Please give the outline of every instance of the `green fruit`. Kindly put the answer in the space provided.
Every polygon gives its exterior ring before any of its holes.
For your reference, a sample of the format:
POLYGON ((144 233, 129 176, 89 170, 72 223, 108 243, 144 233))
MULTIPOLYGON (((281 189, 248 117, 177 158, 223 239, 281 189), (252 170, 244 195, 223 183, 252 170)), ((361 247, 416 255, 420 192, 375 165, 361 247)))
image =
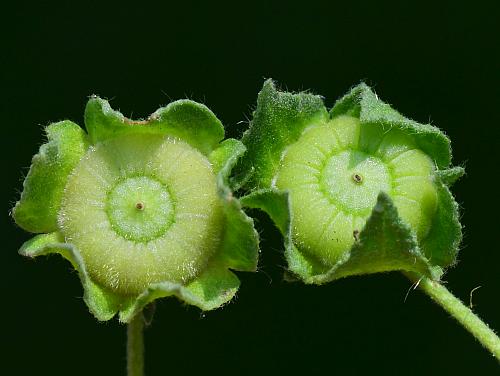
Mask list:
POLYGON ((461 239, 458 206, 447 187, 463 174, 463 168, 450 166, 451 158, 450 141, 438 128, 407 119, 377 97, 364 83, 355 87, 328 111, 325 107, 322 97, 308 93, 290 93, 277 90, 272 81, 268 79, 259 94, 250 127, 242 139, 248 150, 241 163, 234 180, 249 192, 241 200, 245 206, 266 211, 284 236, 285 257, 288 263, 287 277, 318 284, 349 276, 397 270, 415 272, 435 280, 440 278, 444 268, 454 263, 461 239))
POLYGON ((188 100, 179 100, 157 110, 147 120, 133 121, 112 109, 107 101, 92 95, 85 109, 85 131, 70 121, 55 123, 46 128, 48 141, 35 156, 23 186, 23 191, 12 212, 13 218, 20 227, 39 234, 24 244, 19 251, 24 256, 33 257, 56 253, 67 259, 78 272, 84 291, 83 297, 90 311, 100 320, 108 320, 118 313, 120 321, 128 322, 146 306, 158 298, 174 296, 203 310, 212 310, 230 301, 239 288, 240 281, 231 270, 256 271, 258 255, 258 234, 229 187, 230 172, 246 149, 240 141, 233 139, 224 140, 224 127, 207 106, 188 100))
POLYGON ((202 270, 219 245, 223 223, 217 191, 215 175, 207 158, 188 144, 177 139, 151 135, 129 135, 102 142, 89 150, 74 170, 68 180, 59 214, 59 224, 66 241, 78 248, 86 264, 91 278, 105 287, 123 294, 133 294, 142 292, 149 284, 166 280, 182 283, 188 282, 202 270))
POLYGON ((305 251, 330 266, 338 262, 344 252, 351 248, 370 215, 380 192, 384 192, 392 198, 402 219, 416 232, 418 239, 424 239, 430 228, 437 203, 437 193, 433 183, 434 166, 430 158, 417 148, 410 138, 396 130, 369 136, 369 142, 359 142, 366 138, 367 128, 354 117, 342 116, 323 124, 312 125, 306 129, 297 141, 288 147, 284 153, 276 176, 275 185, 278 189, 289 191, 291 200, 293 239, 305 251))

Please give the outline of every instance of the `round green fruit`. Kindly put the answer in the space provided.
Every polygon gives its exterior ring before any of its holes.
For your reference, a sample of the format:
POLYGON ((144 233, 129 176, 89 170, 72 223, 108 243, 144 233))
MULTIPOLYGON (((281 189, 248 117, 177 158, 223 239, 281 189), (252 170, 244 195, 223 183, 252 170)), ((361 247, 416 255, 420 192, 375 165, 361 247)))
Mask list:
POLYGON ((207 158, 191 146, 175 138, 167 138, 155 135, 140 135, 134 134, 120 137, 99 143, 90 148, 70 175, 64 193, 58 219, 60 229, 67 243, 74 244, 81 254, 90 277, 104 287, 118 293, 130 295, 140 293, 150 284, 167 280, 172 282, 185 283, 196 277, 219 246, 223 224, 223 217, 216 186, 216 177, 207 158))
POLYGON ((287 147, 282 157, 278 171, 273 183, 278 189, 290 191, 293 234, 294 241, 300 248, 326 265, 333 266, 353 245, 369 217, 381 191, 386 193, 392 198, 403 221, 411 227, 420 241, 427 237, 437 206, 437 193, 434 181, 435 165, 425 153, 418 149, 411 137, 396 129, 385 131, 381 128, 362 125, 356 117, 340 116, 327 122, 308 127, 296 142, 287 147))

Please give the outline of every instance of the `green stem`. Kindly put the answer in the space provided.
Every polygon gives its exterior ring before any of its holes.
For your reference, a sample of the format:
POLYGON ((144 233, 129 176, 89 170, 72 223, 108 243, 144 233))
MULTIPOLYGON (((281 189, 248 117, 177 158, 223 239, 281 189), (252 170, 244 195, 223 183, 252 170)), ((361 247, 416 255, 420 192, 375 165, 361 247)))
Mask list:
POLYGON ((139 312, 128 325, 127 330, 127 372, 128 376, 144 376, 144 339, 143 337, 144 321, 142 312, 139 312))
POLYGON ((447 289, 439 283, 422 276, 419 277, 413 274, 408 273, 407 276, 418 285, 418 287, 426 293, 431 299, 442 307, 456 319, 461 324, 489 351, 500 361, 500 339, 493 330, 476 315, 472 311, 470 308, 465 305, 447 289))

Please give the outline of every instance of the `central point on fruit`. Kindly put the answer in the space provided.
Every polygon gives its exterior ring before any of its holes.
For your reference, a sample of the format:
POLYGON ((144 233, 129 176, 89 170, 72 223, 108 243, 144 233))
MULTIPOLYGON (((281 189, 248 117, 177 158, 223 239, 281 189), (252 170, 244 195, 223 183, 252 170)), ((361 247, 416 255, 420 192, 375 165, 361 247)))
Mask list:
POLYGON ((378 158, 357 150, 348 150, 333 155, 327 159, 321 174, 321 185, 324 191, 331 201, 339 205, 344 211, 359 215, 368 215, 376 202, 378 194, 382 191, 390 193, 391 189, 391 180, 390 175, 384 163, 378 158))
POLYGON ((357 173, 356 173, 352 175, 352 179, 353 179, 355 183, 360 184, 362 183, 363 179, 361 175, 357 173))
POLYGON ((173 221, 174 213, 174 209, 172 199, 168 189, 163 183, 151 177, 142 176, 126 178, 118 182, 109 193, 106 205, 106 209, 111 226, 116 233, 125 239, 141 242, 147 242, 161 236, 170 226, 173 221), (145 210, 147 205, 148 210, 145 210))

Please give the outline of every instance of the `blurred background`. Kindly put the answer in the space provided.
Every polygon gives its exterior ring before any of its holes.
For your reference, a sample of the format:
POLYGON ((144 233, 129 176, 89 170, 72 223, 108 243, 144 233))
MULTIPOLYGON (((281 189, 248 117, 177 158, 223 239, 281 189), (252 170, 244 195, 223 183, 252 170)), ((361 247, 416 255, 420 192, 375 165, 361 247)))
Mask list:
MULTIPOLYGON (((307 89, 324 96, 328 107, 362 79, 376 89, 378 96, 412 119, 437 125, 451 137, 455 164, 466 165, 467 174, 453 189, 461 206, 465 233, 459 264, 445 276, 446 286, 468 304, 471 290, 481 285, 472 298, 476 312, 495 329, 500 331, 500 251, 498 246, 499 100, 500 69, 498 11, 496 3, 444 1, 425 5, 421 2, 234 2, 229 5, 186 1, 155 4, 143 1, 132 4, 101 2, 9 2, 2 6, 0 72, 2 131, 2 233, 4 242, 0 264, 1 323, 0 332, 0 369, 3 375, 125 375, 125 327, 114 320, 99 324, 86 310, 78 277, 67 262, 56 256, 29 261, 16 254, 19 246, 31 236, 15 226, 8 214, 19 195, 31 158, 43 141, 42 128, 52 122, 68 118, 83 126, 83 111, 88 96, 95 93, 111 100, 112 106, 131 118, 143 118, 174 99, 190 98, 207 104, 223 122, 230 137, 240 137, 246 126, 264 78, 274 78, 281 88, 295 91, 307 89)), ((217 311, 204 314, 173 299, 160 300, 155 319, 146 334, 146 375, 202 374, 235 375, 276 374, 401 375, 498 374, 498 363, 457 323, 419 291, 412 291, 404 301, 411 284, 400 274, 392 273, 345 279, 319 288, 283 282, 284 263, 280 236, 266 215, 254 212, 262 240, 261 268, 257 274, 239 273, 243 284, 234 302, 217 311)))

